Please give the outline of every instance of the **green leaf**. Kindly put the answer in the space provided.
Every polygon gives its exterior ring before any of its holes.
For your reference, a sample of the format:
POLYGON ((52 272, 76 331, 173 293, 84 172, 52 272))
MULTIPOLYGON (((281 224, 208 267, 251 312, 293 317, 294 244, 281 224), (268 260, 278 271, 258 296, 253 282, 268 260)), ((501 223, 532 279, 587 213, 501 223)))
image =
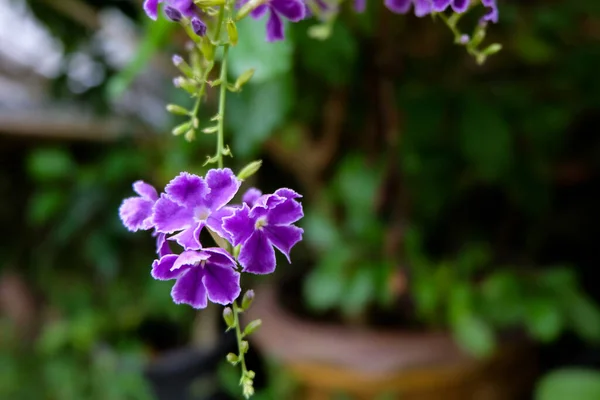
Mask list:
POLYGON ((237 78, 249 69, 255 69, 254 75, 248 85, 244 86, 244 91, 248 90, 248 86, 261 84, 272 81, 276 78, 289 73, 292 67, 293 43, 291 40, 280 41, 271 43, 265 41, 265 21, 251 18, 246 18, 237 23, 238 33, 241 39, 237 46, 231 48, 228 57, 228 65, 230 74, 237 78))
POLYGON ((333 220, 327 213, 315 208, 306 210, 305 216, 302 220, 302 226, 305 232, 304 236, 310 245, 321 251, 327 251, 337 245, 341 244, 342 240, 338 230, 333 220))
POLYGON ((525 324, 530 334, 535 338, 543 342, 549 342, 556 339, 561 332, 564 324, 563 315, 557 301, 551 298, 534 298, 529 300, 524 304, 525 314, 525 324))
POLYGON ((548 374, 541 379, 536 388, 535 393, 535 400, 564 400, 568 399, 579 400, 595 400, 600 399, 600 372, 592 370, 573 368, 554 371, 548 374))
POLYGON ((316 267, 308 276, 303 287, 304 293, 308 306, 316 310, 323 311, 340 305, 343 299, 344 291, 347 282, 346 273, 347 262, 349 261, 352 255, 350 251, 343 247, 338 247, 325 254, 316 267))
POLYGON ((584 339, 591 342, 596 343, 600 343, 600 311, 597 306, 588 298, 585 295, 577 293, 571 298, 567 307, 567 315, 570 320, 570 323, 576 333, 584 339))
POLYGON ((240 94, 232 94, 228 96, 227 103, 228 115, 227 119, 233 134, 233 147, 239 156, 248 156, 272 134, 285 120, 287 114, 290 109, 293 93, 292 80, 288 77, 280 76, 279 78, 268 81, 258 85, 247 85, 240 94))
POLYGON ((341 303, 343 312, 347 315, 354 316, 362 312, 369 303, 373 301, 376 295, 376 283, 373 269, 374 271, 378 267, 372 264, 371 268, 363 268, 357 269, 350 279, 345 290, 344 297, 341 303))
POLYGON ((352 77, 352 66, 355 65, 358 54, 358 46, 354 37, 344 24, 335 23, 330 37, 326 40, 315 40, 305 35, 301 36, 299 50, 300 55, 299 60, 308 71, 332 85, 344 85, 349 83, 352 77))
POLYGON ((30 200, 27 210, 28 214, 28 219, 30 223, 36 226, 44 224, 57 215, 67 197, 63 191, 58 189, 51 190, 47 190, 34 194, 30 200))
POLYGON ((49 148, 47 149, 40 149, 36 150, 29 155, 27 162, 28 172, 35 180, 42 181, 61 179, 71 176, 76 170, 76 165, 71 158, 69 153, 63 150, 49 148))
POLYGON ((459 345, 467 351, 478 357, 485 357, 490 355, 494 349, 495 345, 495 341, 494 334, 490 326, 481 319, 472 314, 466 313, 458 316, 452 325, 453 334, 459 345))
POLYGON ((460 144, 462 153, 475 171, 479 178, 489 181, 496 181, 506 176, 513 162, 512 141, 509 127, 496 107, 483 99, 473 98, 466 102, 460 129, 460 144))

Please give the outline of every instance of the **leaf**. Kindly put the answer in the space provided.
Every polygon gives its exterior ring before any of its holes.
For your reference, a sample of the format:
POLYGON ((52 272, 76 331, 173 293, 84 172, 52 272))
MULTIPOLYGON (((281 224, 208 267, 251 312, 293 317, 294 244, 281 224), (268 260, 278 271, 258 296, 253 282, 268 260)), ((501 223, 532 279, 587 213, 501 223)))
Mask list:
POLYGON ((544 376, 537 385, 535 392, 535 400, 564 400, 568 399, 579 400, 595 400, 600 399, 600 372, 592 370, 577 368, 568 368, 554 371, 544 376))
POLYGON ((475 356, 480 357, 485 357, 490 355, 494 349, 495 345, 495 341, 494 334, 490 326, 481 319, 472 314, 466 313, 458 316, 452 325, 452 329, 454 337, 460 346, 475 356))
POLYGON ((236 154, 247 157, 272 134, 274 130, 282 124, 291 106, 293 91, 291 78, 283 76, 257 85, 247 85, 240 94, 228 96, 227 103, 228 121, 233 134, 233 146, 236 150, 236 154))
POLYGON ((591 342, 596 343, 600 343, 600 311, 596 305, 586 296, 580 293, 576 293, 571 298, 567 307, 567 315, 570 320, 570 323, 576 333, 584 339, 591 342))
POLYGON ((308 305, 313 309, 323 311, 340 305, 346 284, 347 280, 345 272, 347 263, 351 256, 351 252, 343 247, 338 247, 325 254, 320 262, 312 272, 308 275, 303 288, 305 297, 308 305))
POLYGON ((48 149, 39 149, 32 152, 28 157, 27 164, 28 173, 36 180, 41 181, 45 181, 63 179, 70 176, 75 172, 77 167, 67 151, 59 149, 46 148, 48 149))
POLYGON ((525 314, 525 324, 528 330, 533 337, 543 342, 549 342, 556 339, 561 332, 564 324, 563 316, 560 308, 556 301, 551 298, 534 298, 529 300, 524 304, 525 314))
MULTIPOLYGON (((290 72, 292 67, 293 43, 291 40, 280 41, 271 43, 265 41, 265 20, 255 20, 252 18, 246 18, 237 23, 238 34, 241 39, 237 46, 231 48, 228 57, 228 67, 230 74, 237 78, 249 69, 255 69, 254 77, 249 81, 249 85, 258 85, 273 81, 277 77, 281 77, 290 72)), ((248 85, 244 87, 244 91, 248 90, 248 85)))
POLYGON ((343 300, 341 301, 342 311, 347 315, 354 316, 362 312, 369 303, 374 300, 376 293, 376 285, 373 272, 378 268, 373 265, 372 268, 363 268, 357 269, 348 282, 343 300))
POLYGON ((307 209, 304 217, 302 220, 302 226, 305 231, 304 236, 311 245, 321 251, 327 251, 333 247, 340 244, 342 240, 334 222, 328 214, 315 208, 307 209))
POLYGON ((496 107, 483 99, 473 98, 466 102, 460 127, 460 140, 461 152, 474 169, 479 178, 488 181, 496 181, 504 177, 508 173, 513 162, 512 141, 509 127, 496 107))
POLYGON ((57 188, 55 189, 42 191, 33 195, 29 202, 27 210, 28 214, 28 219, 30 223, 36 226, 42 225, 57 215, 67 197, 63 191, 57 188))

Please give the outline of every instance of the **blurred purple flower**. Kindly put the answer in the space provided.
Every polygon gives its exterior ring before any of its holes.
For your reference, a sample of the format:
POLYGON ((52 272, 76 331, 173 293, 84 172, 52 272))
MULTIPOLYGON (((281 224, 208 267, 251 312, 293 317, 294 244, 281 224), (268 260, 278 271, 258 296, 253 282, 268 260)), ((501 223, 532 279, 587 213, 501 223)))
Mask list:
POLYGON ((223 227, 230 235, 233 246, 241 245, 238 260, 243 267, 243 271, 256 274, 265 274, 272 273, 276 266, 274 247, 284 254, 290 263, 289 253, 292 247, 302 239, 303 230, 292 224, 304 216, 302 206, 296 199, 302 197, 291 189, 279 189, 274 194, 262 196, 258 198, 251 209, 246 203, 240 208, 236 209, 232 215, 223 219, 223 227))
POLYGON ((262 196, 262 192, 259 189, 252 187, 246 191, 242 197, 242 202, 246 204, 251 208, 252 208, 258 199, 262 196))
POLYGON ((167 6, 172 8, 184 16, 189 17, 196 15, 197 7, 192 0, 145 0, 143 7, 146 13, 151 19, 156 20, 158 15, 158 7, 159 3, 165 3, 167 6))
POLYGON ((119 216, 125 227, 129 230, 134 232, 140 230, 147 230, 153 228, 152 217, 152 210, 155 203, 158 199, 158 194, 154 187, 142 181, 136 181, 133 185, 134 190, 139 196, 125 199, 122 203, 119 209, 119 216))
MULTIPOLYGON (((469 8, 470 0, 385 0, 385 4, 387 8, 394 12, 403 14, 409 12, 411 5, 414 7, 414 12, 417 17, 422 17, 430 14, 433 12, 443 12, 450 6, 455 13, 464 13, 469 8)), ((497 22, 498 18, 498 10, 496 0, 481 0, 482 4, 490 10, 482 18, 483 21, 497 22)))
POLYGON ((354 0, 354 10, 357 12, 361 13, 365 11, 366 5, 366 0, 354 0))
POLYGON ((489 22, 497 23, 499 18, 499 13, 497 5, 496 0, 481 0, 483 5, 488 8, 488 12, 482 17, 482 21, 489 22))
MULTIPOLYGON (((269 0, 264 4, 260 5, 251 12, 251 16, 256 19, 260 18, 269 12, 269 15, 266 26, 266 41, 271 42, 285 39, 284 38, 284 33, 282 17, 284 17, 293 22, 297 22, 305 18, 306 14, 306 7, 303 0, 269 0)), ((240 4, 245 4, 249 0, 242 0, 240 4)))
POLYGON ((179 255, 171 254, 165 255, 153 262, 152 275, 157 280, 168 280, 177 279, 172 289, 171 296, 176 304, 188 304, 197 309, 205 308, 207 304, 207 299, 214 303, 225 305, 233 302, 240 295, 240 275, 236 270, 236 262, 225 250, 218 248, 209 248, 199 251, 186 251, 179 255))
POLYGON ((233 214, 233 209, 225 206, 236 194, 240 186, 240 182, 230 169, 211 169, 204 178, 184 172, 177 176, 166 186, 165 191, 154 205, 153 210, 153 221, 158 232, 163 233, 169 233, 180 232, 169 239, 175 240, 187 250, 194 250, 202 248, 199 239, 200 231, 206 226, 221 236, 227 238, 227 233, 223 231, 222 224, 223 217, 233 214))

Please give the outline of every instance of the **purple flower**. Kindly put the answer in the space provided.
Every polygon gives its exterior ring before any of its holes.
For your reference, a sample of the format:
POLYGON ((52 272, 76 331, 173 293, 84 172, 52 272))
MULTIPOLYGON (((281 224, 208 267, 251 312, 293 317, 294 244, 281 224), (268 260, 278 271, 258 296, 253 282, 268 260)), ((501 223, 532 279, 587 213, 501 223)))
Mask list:
POLYGON ((195 15, 197 11, 197 8, 193 1, 194 0, 145 0, 143 7, 146 13, 151 19, 156 20, 158 15, 158 4, 163 3, 177 11, 184 16, 191 17, 195 15))
POLYGON ((140 230, 147 230, 153 228, 152 219, 152 210, 155 203, 158 199, 158 195, 154 187, 142 181, 136 181, 133 185, 133 189, 139 196, 125 199, 122 203, 119 209, 119 216, 125 227, 129 230, 134 232, 140 230))
POLYGON ((499 13, 497 5, 496 0, 481 0, 483 5, 488 8, 488 12, 482 17, 482 21, 497 23, 499 18, 499 13))
POLYGON ((433 11, 433 2, 439 1, 441 0, 385 0, 385 6, 393 12, 403 14, 407 13, 410 9, 411 5, 414 5, 414 12, 417 17, 422 17, 429 14, 433 11))
POLYGON ((364 11, 366 7, 366 0, 354 0, 354 9, 355 11, 360 13, 364 12, 364 11))
POLYGON ((262 196, 262 192, 259 189, 252 187, 246 191, 242 197, 242 202, 246 204, 251 208, 252 208, 258 199, 262 196))
MULTIPOLYGON (((469 8, 470 0, 385 0, 385 4, 387 8, 396 13, 406 14, 410 9, 412 4, 414 7, 414 12, 417 17, 422 17, 432 13, 433 12, 443 12, 449 7, 451 7, 455 13, 464 13, 469 8)), ((482 17, 482 21, 486 21, 497 22, 498 18, 498 10, 496 0, 481 0, 484 6, 490 10, 482 17)))
POLYGON ((175 240, 187 250, 194 250, 202 248, 199 239, 200 231, 206 226, 223 237, 227 237, 227 233, 223 231, 222 224, 223 217, 233 214, 233 209, 225 206, 236 194, 241 183, 229 168, 224 169, 211 169, 204 178, 184 172, 175 178, 165 187, 165 191, 154 205, 153 212, 153 221, 158 232, 163 233, 169 233, 180 232, 169 239, 175 240))
MULTIPOLYGON (((297 22, 306 17, 306 7, 303 0, 269 0, 264 4, 260 5, 251 12, 252 17, 256 19, 260 18, 269 11, 269 17, 266 26, 266 41, 271 42, 284 39, 283 21, 281 19, 282 16, 293 22, 297 22)), ((243 0, 242 4, 246 3, 249 0, 243 0)))
POLYGON ((165 255, 153 262, 152 275, 155 279, 162 280, 177 279, 170 294, 176 304, 186 303, 197 309, 207 307, 207 299, 214 303, 225 305, 233 302, 240 295, 240 275, 236 270, 236 262, 225 250, 218 248, 209 248, 199 251, 186 251, 179 255, 171 254, 165 255))
POLYGON ((291 189, 280 189, 271 195, 265 195, 258 198, 251 209, 246 203, 240 208, 236 209, 232 215, 223 219, 223 227, 230 235, 233 246, 241 245, 238 259, 245 272, 257 274, 267 274, 273 272, 276 266, 274 247, 284 254, 290 263, 289 253, 292 247, 302 239, 303 230, 291 224, 303 217, 302 205, 294 199, 302 197, 291 189))

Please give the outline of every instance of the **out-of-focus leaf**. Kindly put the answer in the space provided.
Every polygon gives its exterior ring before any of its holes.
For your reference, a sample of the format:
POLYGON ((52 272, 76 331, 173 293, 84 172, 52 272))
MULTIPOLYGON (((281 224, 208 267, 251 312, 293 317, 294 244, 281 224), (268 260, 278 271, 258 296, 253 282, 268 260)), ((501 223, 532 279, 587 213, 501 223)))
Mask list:
POLYGON ((351 251, 343 247, 338 247, 333 249, 323 256, 317 266, 309 275, 304 284, 304 296, 309 306, 316 310, 326 310, 340 305, 343 300, 344 290, 346 286, 347 280, 345 268, 352 255, 351 251))
POLYGON ((37 193, 32 196, 28 205, 28 219, 31 224, 38 226, 43 224, 54 218, 63 205, 66 199, 65 193, 57 188, 52 190, 45 190, 37 193))
POLYGON ((567 315, 570 320, 571 325, 576 333, 584 339, 594 343, 600 343, 600 311, 596 305, 588 298, 582 294, 578 293, 572 296, 567 307, 567 315))
POLYGON ((535 392, 535 400, 564 400, 568 399, 579 400, 595 400, 600 399, 600 372, 592 370, 577 368, 567 368, 551 372, 542 378, 537 385, 535 392))
POLYGON ((76 166, 68 152, 57 148, 42 148, 36 150, 30 154, 27 162, 28 172, 35 180, 42 181, 46 181, 59 179, 63 179, 70 176, 76 172, 76 166))
MULTIPOLYGON (((376 283, 374 279, 374 275, 368 265, 356 270, 349 280, 345 292, 345 294, 341 303, 342 311, 347 315, 353 316, 359 313, 372 301, 373 301, 376 294, 376 283)), ((378 267, 372 264, 370 267, 374 269, 378 267)))
POLYGON ((324 213, 317 209, 307 209, 304 217, 301 222, 305 231, 304 236, 310 245, 322 251, 326 251, 337 245, 343 244, 338 229, 328 214, 324 213))
POLYGON ((558 303, 551 298, 536 297, 538 298, 528 299, 524 305, 525 315, 525 325, 530 334, 535 338, 543 342, 548 342, 556 339, 561 332, 563 327, 564 321, 563 314, 558 303))
POLYGON ((490 356, 495 347, 495 342, 494 333, 490 326, 481 319, 472 314, 466 313, 459 316, 452 325, 453 334, 459 345, 467 351, 478 357, 490 356))
POLYGON ((227 120, 230 125, 233 135, 233 143, 234 155, 247 156, 261 144, 284 122, 291 105, 293 93, 292 81, 288 77, 281 77, 259 84, 247 85, 241 93, 229 95, 227 101, 227 120))
MULTIPOLYGON (((248 85, 244 86, 244 91, 248 90, 248 86, 263 84, 271 82, 276 79, 278 80, 290 71, 292 66, 293 44, 292 40, 287 40, 270 43, 265 41, 265 25, 263 20, 255 20, 252 18, 246 18, 237 23, 238 33, 240 40, 238 44, 230 49, 228 57, 228 70, 235 79, 246 71, 253 68, 255 72, 248 85)), ((257 102, 256 105, 261 104, 257 102)))

